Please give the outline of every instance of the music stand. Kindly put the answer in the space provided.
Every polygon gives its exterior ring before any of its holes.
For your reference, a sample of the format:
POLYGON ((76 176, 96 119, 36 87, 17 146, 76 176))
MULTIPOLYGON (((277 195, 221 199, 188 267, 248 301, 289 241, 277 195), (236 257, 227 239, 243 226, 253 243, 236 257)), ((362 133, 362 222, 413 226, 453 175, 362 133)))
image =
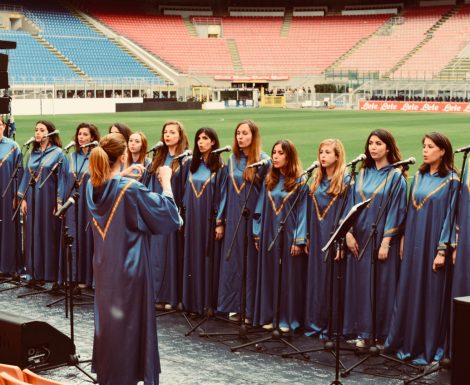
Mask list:
MULTIPOLYGON (((322 249, 322 253, 329 251, 330 259, 333 255, 331 249, 335 250, 338 244, 341 250, 344 250, 345 246, 345 235, 354 224, 361 213, 370 202, 372 199, 368 199, 355 205, 351 208, 341 224, 339 226, 322 249)), ((335 364, 335 380, 330 384, 335 385, 340 385, 342 384, 339 379, 340 363, 340 329, 339 331, 341 308, 341 301, 339 295, 337 297, 337 318, 334 348, 335 364)), ((341 293, 341 284, 342 278, 340 270, 337 277, 337 289, 338 293, 341 293)))

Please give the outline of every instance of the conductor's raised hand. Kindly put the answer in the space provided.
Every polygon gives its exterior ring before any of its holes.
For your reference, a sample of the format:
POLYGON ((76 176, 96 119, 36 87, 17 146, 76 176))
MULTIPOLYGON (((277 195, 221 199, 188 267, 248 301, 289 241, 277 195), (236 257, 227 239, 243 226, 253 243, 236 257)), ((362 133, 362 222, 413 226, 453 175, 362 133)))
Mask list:
POLYGON ((141 164, 133 164, 122 171, 121 171, 120 175, 123 176, 133 178, 138 180, 141 177, 145 170, 145 167, 141 164))
POLYGON ((163 189, 171 189, 171 183, 172 169, 168 166, 161 166, 158 170, 158 179, 163 189))

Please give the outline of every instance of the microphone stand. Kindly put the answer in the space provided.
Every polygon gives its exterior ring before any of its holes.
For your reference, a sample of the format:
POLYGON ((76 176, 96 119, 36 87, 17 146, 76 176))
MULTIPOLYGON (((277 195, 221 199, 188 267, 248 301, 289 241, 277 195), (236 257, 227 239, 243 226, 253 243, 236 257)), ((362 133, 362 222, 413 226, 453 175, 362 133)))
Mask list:
MULTIPOLYGON (((16 289, 25 286, 21 281, 21 277, 18 273, 18 269, 24 267, 20 265, 20 260, 22 260, 21 239, 20 241, 21 233, 20 224, 16 217, 14 220, 15 234, 15 239, 16 243, 15 247, 16 259, 16 269, 14 274, 10 277, 6 279, 0 281, 0 284, 8 283, 14 285, 14 286, 5 289, 1 289, 0 292, 16 289)), ((7 193, 11 186, 13 182, 15 187, 14 191, 17 191, 19 183, 18 179, 18 175, 19 171, 22 166, 23 153, 21 153, 21 160, 17 163, 1 196, 2 200, 5 199, 7 193)), ((14 201, 18 200, 16 196, 14 196, 14 201)))
POLYGON ((301 354, 306 358, 310 358, 306 353, 317 352, 326 352, 332 354, 335 358, 335 364, 336 380, 331 384, 342 384, 339 380, 339 367, 346 368, 340 359, 340 351, 355 351, 355 348, 345 348, 340 346, 340 341, 342 333, 342 325, 344 305, 342 299, 342 287, 344 259, 340 259, 339 261, 335 261, 336 251, 345 252, 345 235, 349 229, 355 222, 356 219, 352 220, 348 224, 340 223, 346 206, 350 188, 355 182, 357 174, 356 169, 356 163, 352 163, 350 177, 342 196, 340 208, 337 213, 333 226, 330 233, 330 246, 326 252, 324 260, 325 264, 328 258, 330 264, 329 275, 329 295, 327 331, 327 339, 322 348, 310 348, 297 352, 292 352, 281 355, 284 357, 288 357, 301 354), (334 280, 336 270, 336 286, 337 290, 336 301, 336 326, 334 329, 333 324, 334 280), (343 230, 340 235, 335 237, 335 232, 339 229, 343 230))
MULTIPOLYGON (((73 184, 68 193, 67 198, 64 202, 64 204, 71 198, 75 200, 74 207, 74 212, 75 216, 74 220, 75 228, 75 281, 70 289, 72 293, 69 295, 76 297, 85 296, 89 298, 94 298, 93 295, 82 293, 78 285, 78 278, 79 262, 81 259, 79 251, 79 225, 78 221, 79 209, 78 204, 80 196, 78 190, 80 186, 80 181, 79 179, 84 165, 88 159, 91 149, 87 153, 75 175, 75 179, 73 184)), ((67 265, 68 261, 65 257, 65 250, 63 250, 62 257, 62 276, 64 284, 66 283, 67 272, 68 270, 67 265)), ((65 300, 67 303, 67 288, 64 291, 64 297, 63 297, 45 305, 50 307, 61 301, 65 300)), ((76 303, 75 306, 82 305, 93 304, 93 302, 87 302, 83 303, 76 303)), ((67 220, 65 213, 61 216, 63 221, 67 220)), ((67 318, 67 305, 65 305, 65 313, 67 318)), ((76 162, 78 165, 78 154, 76 157, 76 162)))
MULTIPOLYGON (((459 187, 457 191, 455 206, 451 218, 450 229, 448 241, 446 244, 446 251, 445 264, 444 268, 446 269, 445 288, 445 298, 450 298, 451 302, 453 268, 453 264, 451 260, 452 253, 451 252, 451 243, 453 228, 454 227, 459 210, 460 204, 460 200, 462 193, 462 189, 464 185, 463 180, 465 166, 469 150, 464 151, 461 172, 459 179, 459 187)), ((449 357, 449 341, 446 341, 444 358, 437 363, 433 365, 427 371, 426 369, 419 375, 403 382, 407 385, 429 375, 444 369, 451 369, 451 361, 449 357)), ((450 336, 450 321, 448 318, 446 328, 446 332, 447 336, 450 336)), ((440 316, 445 316, 451 309, 443 309, 440 316)))
MULTIPOLYGON (((31 279, 27 282, 26 286, 31 289, 36 290, 38 294, 48 290, 43 287, 37 284, 35 277, 35 240, 34 236, 35 220, 35 203, 36 199, 35 194, 35 187, 37 182, 35 178, 41 165, 44 155, 44 151, 41 151, 41 155, 38 164, 33 172, 30 176, 26 189, 13 215, 11 220, 15 221, 20 211, 22 203, 26 200, 27 194, 31 188, 31 242, 30 246, 31 272, 31 279)), ((17 295, 18 299, 19 298, 25 295, 17 295)))
MULTIPOLYGON (((389 210, 389 206, 399 185, 400 178, 404 177, 404 173, 409 169, 409 165, 405 163, 402 167, 400 176, 392 189, 390 189, 384 205, 379 207, 379 210, 375 219, 371 226, 371 230, 361 252, 358 257, 358 261, 360 261, 368 246, 372 242, 371 258, 372 276, 372 343, 368 350, 368 354, 349 368, 342 371, 342 377, 347 377, 353 369, 365 362, 369 359, 375 357, 381 357, 386 360, 405 365, 411 368, 420 370, 420 368, 416 366, 405 362, 397 358, 386 355, 380 352, 376 342, 377 336, 377 289, 378 273, 377 268, 379 251, 377 247, 377 227, 383 217, 389 210)), ((383 189, 385 189, 389 175, 388 173, 383 189)), ((355 352, 359 352, 357 348, 355 352)))
MULTIPOLYGON (((62 224, 62 248, 64 259, 67 259, 68 279, 68 284, 65 288, 65 301, 66 317, 67 315, 67 305, 70 301, 70 316, 69 320, 70 324, 70 336, 73 348, 73 353, 69 357, 69 362, 64 365, 74 366, 96 384, 97 380, 78 365, 81 363, 91 362, 91 360, 79 361, 80 356, 76 353, 76 349, 74 341, 74 302, 72 264, 72 252, 73 238, 68 233, 68 228, 66 225, 66 209, 60 217, 62 224)), ((63 269, 63 275, 65 270, 63 269)), ((77 207, 76 202, 75 205, 77 207)))
POLYGON ((301 191, 301 186, 307 183, 311 176, 313 170, 307 172, 307 178, 305 182, 299 181, 300 185, 295 198, 284 219, 279 223, 277 232, 274 238, 269 245, 267 251, 270 252, 279 238, 278 249, 279 249, 277 283, 277 289, 275 286, 275 280, 274 283, 275 297, 274 302, 276 305, 275 311, 273 317, 273 330, 270 332, 270 336, 262 338, 239 345, 231 347, 231 351, 233 352, 246 347, 269 341, 280 341, 286 346, 291 348, 297 352, 301 351, 284 338, 279 326, 280 311, 281 297, 283 261, 285 224, 295 208, 300 197, 306 194, 301 191))
POLYGON ((153 151, 152 160, 146 167, 143 178, 142 179, 142 184, 146 185, 147 187, 150 179, 150 168, 153 163, 154 163, 155 159, 158 149, 154 149, 153 151))
MULTIPOLYGON (((185 336, 189 336, 193 332, 200 326, 210 319, 214 318, 214 310, 216 303, 214 306, 214 293, 213 286, 214 280, 218 275, 218 271, 215 271, 215 255, 214 251, 215 245, 215 240, 214 238, 215 234, 216 220, 218 212, 218 202, 216 202, 216 198, 219 172, 223 169, 219 168, 215 174, 214 179, 214 185, 211 184, 211 206, 210 222, 207 242, 206 245, 206 257, 208 261, 205 276, 208 276, 207 295, 209 302, 206 307, 205 314, 202 319, 188 330, 185 336)), ((215 315, 216 319, 227 321, 226 319, 215 315)), ((219 154, 210 153, 210 156, 215 156, 219 154)))
MULTIPOLYGON (((245 222, 245 230, 243 246, 241 294, 240 303, 240 321, 235 321, 229 320, 230 324, 238 324, 238 332, 213 332, 209 333, 203 332, 198 335, 202 337, 221 336, 229 336, 231 335, 236 336, 241 340, 247 340, 247 335, 250 331, 246 322, 246 309, 247 295, 246 291, 247 281, 248 251, 248 244, 250 237, 251 230, 250 223, 251 213, 248 207, 248 201, 255 183, 254 183, 256 175, 251 182, 243 203, 237 222, 234 233, 229 246, 225 259, 228 260, 232 257, 232 250, 235 243, 240 226, 243 218, 245 222)), ((228 321, 225 318, 224 321, 228 321)))
MULTIPOLYGON (((171 314, 178 312, 183 316, 190 327, 192 328, 193 326, 184 310, 184 306, 182 302, 182 286, 183 282, 182 278, 183 272, 184 244, 184 238, 185 224, 183 220, 183 224, 180 230, 177 230, 176 235, 180 245, 181 249, 177 251, 177 257, 176 255, 177 265, 177 304, 175 309, 168 310, 157 314, 156 315, 157 318, 163 316, 171 314)), ((185 218, 185 208, 183 204, 183 158, 179 158, 178 160, 180 172, 179 177, 179 193, 177 205, 180 209, 180 214, 182 218, 185 218)), ((166 255, 165 258, 169 258, 166 255)))
MULTIPOLYGON (((39 189, 41 189, 47 181, 53 174, 57 174, 59 168, 63 162, 63 158, 60 158, 51 168, 49 173, 39 186, 39 189)), ((38 292, 32 292, 21 294, 16 297, 20 298, 24 298, 30 296, 41 294, 52 293, 57 293, 58 289, 53 286, 51 289, 46 289, 42 288, 42 290, 38 292)), ((34 214, 34 210, 32 216, 33 220, 32 222, 33 226, 33 233, 34 231, 34 218, 35 212, 34 214)), ((55 203, 57 201, 57 185, 55 189, 56 195, 55 203)), ((34 185, 33 187, 33 199, 35 199, 34 190, 34 185)), ((35 201, 33 201, 33 209, 35 205, 35 201)), ((34 237, 32 237, 32 242, 34 242, 34 237)), ((44 152, 43 150, 41 157, 43 156, 44 152)), ((57 202, 56 204, 56 211, 57 209, 57 202)), ((56 185, 58 182, 56 179, 56 185)), ((34 250, 32 254, 34 256, 34 250)))

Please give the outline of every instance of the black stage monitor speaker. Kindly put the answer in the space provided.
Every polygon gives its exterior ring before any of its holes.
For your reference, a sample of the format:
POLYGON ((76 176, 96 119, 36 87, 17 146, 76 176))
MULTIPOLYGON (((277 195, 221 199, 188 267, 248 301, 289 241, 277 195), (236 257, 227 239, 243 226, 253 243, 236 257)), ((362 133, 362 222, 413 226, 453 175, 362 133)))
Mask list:
POLYGON ((18 316, 7 312, 0 311, 0 363, 15 365, 21 368, 38 369, 47 369, 66 365, 71 362, 75 354, 75 347, 70 338, 45 322, 33 320, 22 316, 18 316))
POLYGON ((468 349, 470 345, 470 296, 465 297, 458 297, 453 299, 453 325, 452 348, 452 361, 451 384, 454 385, 469 385, 470 377, 468 370, 469 361, 468 358, 468 349))

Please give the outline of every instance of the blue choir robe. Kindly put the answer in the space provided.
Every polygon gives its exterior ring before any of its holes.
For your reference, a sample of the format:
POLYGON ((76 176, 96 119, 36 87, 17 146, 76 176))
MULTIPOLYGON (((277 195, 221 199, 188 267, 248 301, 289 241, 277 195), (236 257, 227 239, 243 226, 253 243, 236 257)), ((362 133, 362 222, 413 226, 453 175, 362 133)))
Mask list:
POLYGON ((215 226, 224 225, 223 214, 224 210, 227 176, 225 167, 219 169, 217 173, 212 173, 205 163, 201 162, 199 167, 195 173, 190 172, 184 193, 185 219, 185 236, 183 282, 183 303, 185 310, 200 314, 207 308, 215 309, 216 305, 219 271, 220 241, 215 241, 215 226), (210 219, 215 205, 216 212, 215 223, 210 219))
MULTIPOLYGON (((329 313, 332 306, 333 316, 332 323, 336 321, 337 297, 337 276, 340 272, 344 277, 344 262, 334 262, 333 273, 331 275, 331 263, 336 255, 336 251, 331 255, 321 251, 330 238, 343 201, 343 195, 332 195, 328 193, 330 182, 327 177, 324 177, 314 193, 310 193, 307 199, 307 211, 309 246, 305 314, 305 330, 307 335, 317 332, 326 333, 328 329, 329 313), (331 290, 333 290, 333 296, 330 301, 331 290)), ((334 323, 332 332, 336 330, 334 323)), ((341 299, 343 294, 342 290, 341 299)))
POLYGON ((377 224, 377 236, 371 240, 360 261, 349 252, 347 256, 345 279, 345 299, 343 333, 347 336, 363 338, 372 338, 373 319, 372 315, 373 311, 371 298, 373 287, 373 274, 372 257, 374 249, 379 250, 383 237, 392 237, 388 254, 388 258, 384 261, 377 260, 376 269, 377 278, 376 293, 376 338, 383 340, 387 337, 390 325, 399 274, 400 262, 399 252, 400 236, 406 213, 406 201, 407 183, 400 170, 394 169, 388 165, 378 170, 374 167, 361 169, 354 184, 353 189, 349 195, 347 213, 352 206, 368 199, 372 199, 368 206, 359 216, 351 231, 359 246, 359 251, 362 251, 369 236, 373 225, 376 220, 381 207, 385 205, 389 195, 393 194, 385 213, 377 224))
MULTIPOLYGON (((235 234, 238 221, 251 184, 243 179, 243 173, 247 165, 247 158, 242 152, 238 161, 232 153, 227 164, 227 170, 228 174, 225 212, 224 216, 226 221, 225 234, 222 243, 218 300, 218 311, 226 313, 232 312, 241 313, 241 306, 244 248, 244 238, 248 236, 246 286, 246 316, 252 320, 256 286, 258 257, 258 253, 252 240, 253 215, 264 179, 269 169, 270 164, 258 167, 253 187, 248 198, 247 207, 249 211, 248 221, 242 219, 238 230, 235 234), (227 260, 227 255, 234 236, 236 237, 233 244, 231 254, 227 260)), ((260 159, 269 159, 268 155, 262 151, 260 159)))
POLYGON ((132 179, 119 176, 114 176, 100 188, 94 188, 88 181, 86 195, 86 199, 91 213, 95 253, 93 262, 95 281, 95 299, 94 303, 95 325, 92 365, 100 385, 134 385, 143 380, 146 385, 155 385, 159 383, 160 364, 158 352, 152 276, 149 248, 149 235, 170 233, 179 227, 179 218, 176 206, 171 197, 150 192, 144 185, 132 179))
POLYGON ((16 197, 17 189, 17 185, 22 178, 23 173, 22 158, 21 151, 16 142, 4 136, 0 141, 0 272, 8 274, 12 274, 19 273, 23 267, 23 260, 21 250, 21 232, 19 222, 19 215, 13 223, 11 220, 14 212, 13 203, 16 197), (18 172, 16 181, 13 180, 4 198, 1 197, 4 192, 17 165, 20 165, 18 172))
MULTIPOLYGON (((151 243, 150 250, 152 257, 153 270, 155 294, 155 302, 160 303, 167 303, 176 306, 181 299, 181 289, 183 269, 184 239, 184 234, 182 230, 175 230, 174 232, 164 235, 155 235, 151 237, 151 243)), ((184 219, 184 207, 182 207, 182 200, 190 165, 190 157, 185 157, 171 179, 172 188, 176 204, 179 206, 180 214, 184 219)), ((149 189, 154 192, 160 193, 162 188, 156 175, 150 176, 149 189)), ((164 165, 170 166, 174 157, 168 154, 165 160, 164 165)))
POLYGON ((457 214, 458 236, 458 240, 456 260, 454 268, 453 279, 452 298, 466 296, 470 296, 470 179, 469 164, 467 161, 463 176, 460 197, 459 209, 457 214))
POLYGON ((61 239, 60 220, 54 216, 57 200, 58 182, 59 178, 58 173, 54 173, 40 189, 42 183, 47 177, 52 168, 59 162, 64 162, 65 157, 62 148, 52 145, 43 152, 39 149, 32 150, 26 164, 26 170, 19 186, 18 197, 23 197, 26 191, 27 210, 26 221, 26 236, 25 249, 27 273, 33 275, 32 266, 31 243, 34 236, 34 275, 33 279, 51 282, 57 282, 59 278, 59 258, 61 239), (32 218, 32 199, 33 191, 35 198, 35 208, 34 229, 32 218), (27 187, 32 175, 36 182, 34 190, 27 187))
POLYGON ((257 279, 253 325, 262 325, 271 323, 275 324, 278 309, 276 299, 279 286, 278 278, 279 270, 279 261, 282 257, 282 270, 280 288, 280 304, 278 324, 281 327, 287 327, 294 330, 303 325, 304 319, 306 269, 307 265, 307 257, 303 252, 297 256, 291 256, 291 245, 298 245, 302 247, 306 244, 307 228, 307 202, 308 188, 304 181, 299 180, 294 189, 289 192, 284 191, 284 179, 282 175, 277 185, 270 191, 263 185, 254 214, 253 233, 255 240, 259 242, 258 274, 257 279), (284 221, 297 196, 299 196, 298 200, 284 226, 284 236, 280 235, 271 251, 267 250, 277 233, 280 222, 284 221))
POLYGON ((435 272, 431 269, 438 250, 445 250, 449 239, 452 244, 455 240, 455 231, 451 227, 451 214, 458 186, 458 178, 453 172, 442 178, 438 173, 430 175, 429 173, 422 174, 418 171, 415 175, 411 187, 404 237, 404 248, 396 299, 389 334, 386 341, 387 352, 396 352, 400 359, 411 359, 417 364, 426 364, 434 360, 439 360, 444 356, 450 307, 450 292, 445 294, 446 278, 451 263, 435 272))
MULTIPOLYGON (((75 201, 75 204, 66 211, 65 216, 69 235, 73 238, 72 253, 72 269, 73 273, 72 278, 74 281, 76 274, 75 272, 77 264, 76 258, 78 250, 78 283, 86 284, 88 286, 92 286, 93 282, 93 270, 92 266, 93 254, 93 234, 90 224, 90 215, 86 201, 86 185, 89 178, 89 153, 84 153, 81 149, 77 152, 74 152, 67 156, 62 167, 59 180, 58 199, 58 204, 63 205, 70 196, 74 193, 78 193, 78 197, 75 201), (75 226, 76 218, 77 213, 78 227, 75 226)), ((62 264, 62 257, 59 264, 62 264)), ((63 250, 61 246, 61 256, 63 250)))

